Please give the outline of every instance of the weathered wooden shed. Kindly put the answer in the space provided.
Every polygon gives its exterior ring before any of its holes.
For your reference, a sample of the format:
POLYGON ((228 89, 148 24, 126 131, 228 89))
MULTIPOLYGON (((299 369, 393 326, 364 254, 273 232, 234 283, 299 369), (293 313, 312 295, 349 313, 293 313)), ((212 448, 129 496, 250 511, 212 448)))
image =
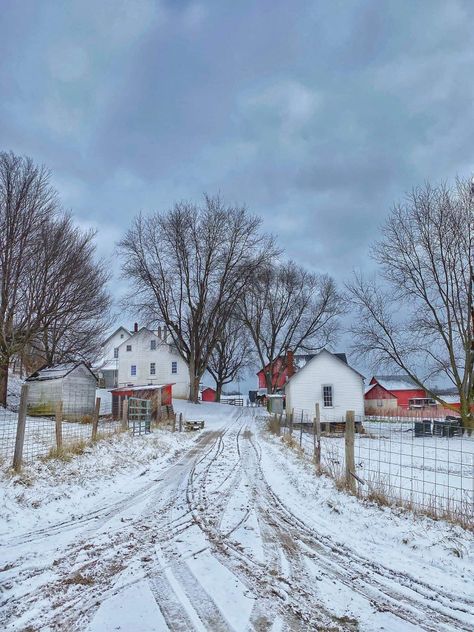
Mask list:
POLYGON ((28 377, 26 381, 28 385, 28 400, 27 411, 30 416, 54 416, 56 411, 57 402, 62 402, 63 410, 63 418, 72 421, 83 421, 85 416, 90 416, 94 413, 97 384, 97 378, 83 361, 75 363, 67 363, 43 367, 28 377))
MULTIPOLYGON (((119 387, 111 390, 112 398, 112 413, 115 419, 122 418, 123 412, 123 401, 130 398, 145 399, 149 399, 158 403, 159 407, 167 409, 167 413, 171 412, 172 406, 172 390, 173 384, 171 384, 132 386, 119 387)), ((156 410, 156 406, 152 406, 152 419, 155 421, 158 417, 158 410, 156 410)))

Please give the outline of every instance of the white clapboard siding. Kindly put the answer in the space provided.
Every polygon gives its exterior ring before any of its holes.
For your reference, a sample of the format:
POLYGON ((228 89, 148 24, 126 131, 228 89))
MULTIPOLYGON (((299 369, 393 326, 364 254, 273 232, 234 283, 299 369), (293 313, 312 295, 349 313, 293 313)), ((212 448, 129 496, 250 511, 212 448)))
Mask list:
POLYGON ((134 385, 160 384, 173 383, 173 398, 187 398, 189 394, 189 379, 188 366, 172 345, 168 344, 148 329, 142 328, 119 346, 118 369, 118 386, 129 384, 134 385), (172 362, 177 362, 177 373, 172 373, 172 362), (151 363, 155 363, 155 374, 151 374, 151 363), (132 375, 131 366, 136 366, 136 375, 132 375), (151 340, 155 341, 156 349, 151 348, 151 340), (127 346, 131 346, 131 351, 127 351, 127 346))
POLYGON ((364 394, 363 377, 337 357, 324 349, 313 358, 289 380, 285 387, 287 412, 293 409, 307 411, 310 415, 314 414, 316 402, 320 404, 321 418, 330 420, 342 418, 348 410, 354 410, 357 417, 362 417, 364 413, 364 394), (324 407, 323 396, 323 385, 331 385, 333 389, 333 407, 324 407))

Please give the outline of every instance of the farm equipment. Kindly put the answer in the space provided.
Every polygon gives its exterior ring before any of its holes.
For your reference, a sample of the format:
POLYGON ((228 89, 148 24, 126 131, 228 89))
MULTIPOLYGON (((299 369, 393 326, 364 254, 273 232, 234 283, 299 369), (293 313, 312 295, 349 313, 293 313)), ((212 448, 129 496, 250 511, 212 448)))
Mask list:
POLYGON ((204 428, 204 420, 195 420, 193 421, 189 420, 185 422, 185 431, 195 431, 200 430, 204 428))

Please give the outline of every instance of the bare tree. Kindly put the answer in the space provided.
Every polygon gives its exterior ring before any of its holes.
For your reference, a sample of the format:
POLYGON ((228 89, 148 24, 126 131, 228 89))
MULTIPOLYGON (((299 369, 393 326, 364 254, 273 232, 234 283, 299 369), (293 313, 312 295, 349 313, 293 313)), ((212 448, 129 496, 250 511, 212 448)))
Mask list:
POLYGON ((101 327, 107 327, 110 298, 104 288, 108 278, 104 264, 94 260, 93 233, 84 233, 74 227, 71 218, 61 212, 56 192, 50 184, 50 174, 45 168, 34 165, 30 159, 16 156, 12 153, 1 153, 0 158, 0 281, 1 285, 0 308, 0 404, 6 405, 8 370, 12 358, 16 356, 28 362, 27 354, 31 353, 35 356, 41 351, 46 361, 83 356, 82 344, 91 352, 96 343, 93 336, 102 335, 101 327))
POLYGON ((473 399, 473 325, 471 320, 473 264, 471 256, 473 244, 472 192, 469 183, 458 180, 454 187, 426 185, 411 192, 404 203, 394 207, 382 230, 382 238, 373 247, 372 256, 379 265, 384 286, 357 275, 348 286, 356 311, 357 319, 351 329, 354 336, 354 348, 359 355, 366 356, 376 364, 400 368, 432 397, 448 409, 453 407, 433 390, 433 379, 441 377, 456 387, 460 397, 461 415, 464 427, 474 427, 472 411, 473 399))
POLYGON ((244 208, 225 206, 220 198, 205 196, 203 204, 180 203, 167 213, 159 213, 147 218, 139 215, 118 245, 123 259, 123 272, 133 285, 126 304, 139 311, 148 322, 164 322, 178 351, 189 366, 190 388, 189 400, 198 402, 199 383, 226 322, 242 292, 262 265, 275 251, 273 239, 260 232, 261 220, 249 214, 244 208))
POLYGON ((110 275, 105 262, 95 258, 95 230, 83 231, 74 226, 71 216, 64 215, 49 223, 43 235, 42 261, 38 265, 48 272, 44 279, 44 284, 47 289, 47 299, 43 307, 39 331, 32 344, 33 350, 49 364, 65 361, 79 359, 90 362, 96 358, 105 335, 111 324, 111 298, 106 288, 110 275))
POLYGON ((215 401, 219 402, 221 398, 222 390, 225 385, 234 381, 241 375, 244 370, 250 366, 252 358, 252 347, 248 331, 241 321, 231 317, 226 324, 217 341, 215 349, 212 351, 207 368, 209 372, 214 379, 216 384, 216 392, 215 401))
POLYGON ((31 159, 16 156, 12 153, 2 152, 0 156, 0 329, 0 405, 6 405, 9 364, 12 357, 20 352, 32 339, 38 330, 40 312, 37 302, 41 297, 37 286, 33 281, 37 273, 36 260, 39 253, 39 245, 38 236, 50 217, 54 216, 58 210, 58 202, 56 193, 49 181, 50 177, 49 172, 43 167, 36 166, 31 159))
POLYGON ((278 378, 286 368, 286 354, 287 350, 298 351, 317 351, 333 343, 338 326, 338 317, 343 311, 342 301, 334 282, 329 276, 311 273, 293 262, 268 265, 256 276, 239 304, 241 317, 250 333, 261 365, 264 369, 268 392, 275 390, 274 369, 276 360, 280 358, 278 378))

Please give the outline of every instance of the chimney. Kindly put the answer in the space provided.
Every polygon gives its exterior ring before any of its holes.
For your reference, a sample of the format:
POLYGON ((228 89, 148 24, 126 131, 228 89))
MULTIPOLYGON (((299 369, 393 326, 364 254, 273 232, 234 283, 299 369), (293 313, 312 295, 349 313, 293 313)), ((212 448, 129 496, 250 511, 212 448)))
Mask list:
POLYGON ((294 352, 288 349, 286 354, 286 358, 287 372, 288 380, 295 373, 294 366, 294 352))
POLYGON ((135 322, 134 325, 134 330, 133 328, 134 333, 137 333, 138 331, 138 323, 135 322))

